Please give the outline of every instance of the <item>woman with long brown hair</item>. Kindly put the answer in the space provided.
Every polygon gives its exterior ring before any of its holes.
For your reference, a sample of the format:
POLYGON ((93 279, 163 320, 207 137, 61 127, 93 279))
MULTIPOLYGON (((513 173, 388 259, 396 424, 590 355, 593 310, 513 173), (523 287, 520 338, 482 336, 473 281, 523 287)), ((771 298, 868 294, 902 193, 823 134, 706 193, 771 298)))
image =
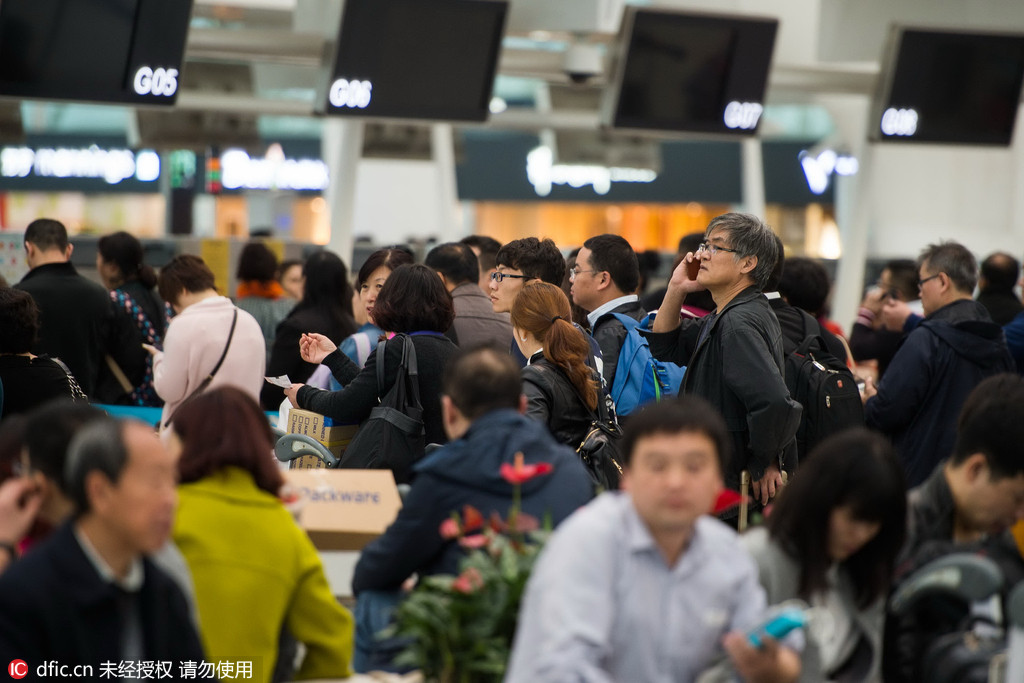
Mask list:
POLYGON ((522 372, 523 392, 527 398, 527 416, 546 423, 557 441, 577 448, 588 432, 597 409, 600 391, 596 374, 587 363, 591 348, 582 333, 573 325, 569 301, 560 288, 552 284, 537 282, 525 286, 515 298, 510 312, 516 343, 528 361, 522 372))

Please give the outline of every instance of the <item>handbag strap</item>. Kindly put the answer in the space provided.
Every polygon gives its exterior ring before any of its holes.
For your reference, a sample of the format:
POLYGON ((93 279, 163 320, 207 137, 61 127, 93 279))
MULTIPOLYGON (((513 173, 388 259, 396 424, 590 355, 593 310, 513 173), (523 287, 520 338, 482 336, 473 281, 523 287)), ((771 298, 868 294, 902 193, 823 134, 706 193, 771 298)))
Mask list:
POLYGON ((391 339, 378 343, 376 351, 378 401, 382 402, 385 395, 392 387, 386 387, 385 380, 385 353, 387 344, 400 338, 403 344, 400 365, 398 369, 394 385, 403 385, 409 398, 409 403, 415 407, 421 407, 419 388, 417 358, 414 345, 410 336, 403 334, 397 334, 391 339))
POLYGON ((73 400, 88 400, 84 392, 81 388, 70 369, 63 361, 55 357, 50 357, 50 359, 60 367, 66 375, 69 384, 69 388, 73 400))
POLYGON ((236 326, 238 314, 238 308, 234 307, 232 320, 227 340, 221 355, 216 364, 210 372, 207 379, 211 381, 216 373, 220 368, 225 359, 231 344, 236 326))
POLYGON ((238 313, 238 308, 233 306, 233 315, 228 337, 221 355, 216 364, 197 388, 184 399, 162 425, 162 429, 166 429, 173 420, 178 411, 188 402, 207 388, 222 365, 225 359, 231 344, 237 321, 238 313))

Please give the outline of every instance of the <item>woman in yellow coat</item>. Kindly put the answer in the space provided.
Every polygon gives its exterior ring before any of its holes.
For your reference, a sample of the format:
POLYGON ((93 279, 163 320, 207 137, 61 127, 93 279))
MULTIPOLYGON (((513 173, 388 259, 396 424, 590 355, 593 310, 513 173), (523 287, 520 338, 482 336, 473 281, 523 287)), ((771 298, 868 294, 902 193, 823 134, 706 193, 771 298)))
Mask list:
POLYGON ((353 639, 353 616, 332 597, 317 551, 276 495, 284 482, 272 455, 273 438, 267 421, 254 400, 238 388, 224 386, 199 395, 182 406, 175 416, 170 446, 180 452, 179 506, 173 537, 189 565, 194 580, 202 641, 209 661, 252 662, 253 681, 270 682, 274 673, 283 629, 305 647, 305 655, 294 679, 336 678, 349 676, 353 639))

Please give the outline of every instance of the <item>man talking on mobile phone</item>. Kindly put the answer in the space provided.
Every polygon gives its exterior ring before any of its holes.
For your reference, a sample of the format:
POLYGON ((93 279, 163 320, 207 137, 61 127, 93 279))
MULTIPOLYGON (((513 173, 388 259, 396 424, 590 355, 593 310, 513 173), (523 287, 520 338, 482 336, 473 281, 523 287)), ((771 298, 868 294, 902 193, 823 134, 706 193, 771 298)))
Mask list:
POLYGON ((725 487, 739 491, 741 471, 749 470, 755 499, 765 506, 783 485, 782 471, 795 468, 797 455, 795 437, 803 408, 791 398, 784 379, 784 362, 781 331, 777 320, 762 292, 779 256, 775 234, 762 220, 749 214, 727 213, 712 219, 705 232, 705 240, 696 253, 688 253, 672 274, 663 304, 648 337, 652 354, 659 359, 687 366, 681 392, 701 396, 723 413, 736 453, 725 474, 725 487), (717 307, 705 318, 680 321, 679 310, 685 294, 708 289, 717 307), (693 278, 688 271, 699 261, 693 278))

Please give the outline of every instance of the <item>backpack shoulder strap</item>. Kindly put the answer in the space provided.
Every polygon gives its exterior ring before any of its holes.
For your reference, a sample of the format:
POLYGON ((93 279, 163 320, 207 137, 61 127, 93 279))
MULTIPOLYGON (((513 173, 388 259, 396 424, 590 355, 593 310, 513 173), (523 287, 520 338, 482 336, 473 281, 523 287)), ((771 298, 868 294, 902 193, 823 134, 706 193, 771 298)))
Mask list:
POLYGON ((614 317, 617 320, 629 331, 640 327, 640 322, 629 316, 621 313, 611 312, 605 315, 614 317))

